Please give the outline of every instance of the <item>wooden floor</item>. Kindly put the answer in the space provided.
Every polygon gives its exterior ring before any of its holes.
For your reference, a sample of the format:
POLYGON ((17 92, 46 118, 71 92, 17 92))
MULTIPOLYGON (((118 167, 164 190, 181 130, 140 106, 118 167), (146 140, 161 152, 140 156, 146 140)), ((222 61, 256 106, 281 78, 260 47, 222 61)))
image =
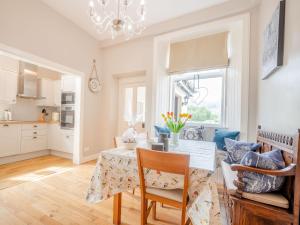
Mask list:
MULTIPOLYGON (((78 166, 73 166, 71 161, 57 157, 51 156, 47 156, 2 166, 0 166, 0 225, 95 225, 108 225, 112 224, 112 200, 107 200, 97 204, 90 204, 85 201, 85 197, 89 184, 90 179, 96 162, 92 162, 78 166)), ((124 225, 136 225, 140 224, 140 204, 138 196, 125 193, 123 198, 122 219, 124 225)), ((166 225, 179 224, 180 220, 180 211, 175 209, 158 206, 158 221, 154 221, 149 217, 148 224, 157 225, 166 225)))

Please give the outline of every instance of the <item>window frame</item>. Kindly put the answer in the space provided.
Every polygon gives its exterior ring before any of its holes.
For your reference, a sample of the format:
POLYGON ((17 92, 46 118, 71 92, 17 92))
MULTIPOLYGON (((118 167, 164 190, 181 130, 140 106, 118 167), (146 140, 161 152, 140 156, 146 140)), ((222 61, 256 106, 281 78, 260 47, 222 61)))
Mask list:
POLYGON ((169 111, 174 111, 175 97, 175 81, 180 80, 182 80, 180 76, 187 74, 195 74, 195 73, 200 75, 200 79, 205 79, 221 77, 222 79, 222 86, 221 107, 221 114, 220 123, 216 124, 210 123, 197 122, 193 121, 189 121, 188 120, 187 125, 192 126, 198 126, 202 125, 206 127, 219 128, 225 128, 226 126, 226 89, 227 75, 227 71, 226 67, 221 69, 202 71, 188 72, 189 73, 178 74, 170 76, 169 82, 170 86, 170 106, 169 111))

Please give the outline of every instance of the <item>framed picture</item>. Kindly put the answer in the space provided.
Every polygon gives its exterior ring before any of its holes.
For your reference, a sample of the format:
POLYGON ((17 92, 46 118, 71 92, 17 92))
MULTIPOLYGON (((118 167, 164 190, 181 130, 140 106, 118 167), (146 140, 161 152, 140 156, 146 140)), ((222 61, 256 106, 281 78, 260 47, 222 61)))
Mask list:
POLYGON ((273 14, 270 22, 267 26, 264 32, 263 43, 263 51, 262 74, 262 80, 267 78, 276 71, 283 65, 284 45, 284 35, 285 13, 285 0, 282 0, 278 6, 273 14))

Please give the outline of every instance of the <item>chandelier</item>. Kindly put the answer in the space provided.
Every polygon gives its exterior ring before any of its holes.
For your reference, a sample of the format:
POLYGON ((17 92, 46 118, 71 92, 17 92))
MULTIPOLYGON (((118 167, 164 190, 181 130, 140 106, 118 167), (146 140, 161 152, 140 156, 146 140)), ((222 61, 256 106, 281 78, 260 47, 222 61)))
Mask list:
POLYGON ((127 39, 131 38, 132 36, 141 34, 145 28, 144 24, 146 11, 145 10, 145 0, 140 0, 140 1, 136 9, 136 16, 131 18, 128 14, 128 8, 132 9, 134 4, 135 0, 90 0, 89 5, 89 14, 91 21, 95 24, 97 32, 100 33, 110 32, 113 40, 118 34, 123 33, 127 39), (117 4, 117 8, 114 11, 113 7, 114 5, 109 2, 114 2, 117 4))

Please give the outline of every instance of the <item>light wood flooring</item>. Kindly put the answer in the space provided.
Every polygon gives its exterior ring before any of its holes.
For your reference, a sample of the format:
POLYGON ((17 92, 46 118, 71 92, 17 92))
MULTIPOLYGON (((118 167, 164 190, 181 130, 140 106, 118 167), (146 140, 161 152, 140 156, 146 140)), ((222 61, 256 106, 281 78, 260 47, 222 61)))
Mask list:
MULTIPOLYGON (((97 204, 90 204, 85 201, 86 192, 88 188, 90 179, 94 169, 95 161, 78 166, 72 166, 72 161, 53 156, 46 156, 11 164, 0 166, 0 225, 102 225, 112 225, 112 199, 107 200, 97 204)), ((138 195, 132 195, 129 193, 123 193, 122 219, 123 225, 140 225, 140 204, 138 195)), ((180 211, 166 207, 162 208, 158 205, 158 221, 154 221, 149 217, 148 224, 157 225, 173 225, 180 223, 180 211)))

